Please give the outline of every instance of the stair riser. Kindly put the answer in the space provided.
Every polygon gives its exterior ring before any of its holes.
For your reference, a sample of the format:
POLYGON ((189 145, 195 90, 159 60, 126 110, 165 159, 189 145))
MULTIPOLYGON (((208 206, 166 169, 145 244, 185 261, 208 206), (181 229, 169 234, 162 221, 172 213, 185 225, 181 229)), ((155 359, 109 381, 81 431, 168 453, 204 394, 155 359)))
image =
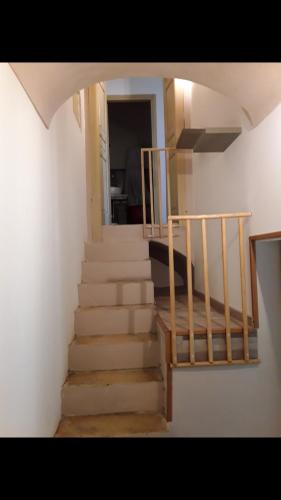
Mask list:
POLYGON ((85 257, 87 261, 111 262, 114 261, 138 261, 144 260, 149 258, 149 248, 148 241, 144 240, 123 240, 119 241, 118 239, 115 241, 109 241, 102 243, 85 243, 85 257))
POLYGON ((71 344, 69 351, 69 369, 75 371, 107 370, 122 369, 134 369, 158 366, 160 362, 159 357, 159 347, 157 341, 148 341, 146 342, 132 342, 117 344, 115 343, 107 345, 80 345, 76 343, 71 344))
POLYGON ((116 413, 137 412, 155 412, 162 411, 163 403, 163 387, 161 382, 146 382, 148 383, 124 384, 116 384, 105 386, 94 386, 84 385, 74 386, 66 385, 63 390, 62 401, 62 414, 65 416, 82 415, 92 415, 116 413))
POLYGON ((145 261, 131 262, 110 262, 106 263, 102 262, 82 262, 82 283, 104 283, 113 281, 140 280, 151 280, 151 264, 150 260, 143 260, 145 261))
POLYGON ((75 333, 78 335, 100 335, 123 334, 149 333, 154 331, 154 308, 148 306, 142 308, 130 309, 125 307, 116 309, 112 308, 81 310, 77 310, 75 314, 75 333))
POLYGON ((154 301, 154 287, 152 282, 124 283, 120 282, 118 283, 96 284, 83 284, 78 286, 79 302, 81 307, 126 305, 147 304, 152 304, 154 301))
POLYGON ((103 241, 114 241, 118 238, 127 239, 132 239, 143 240, 143 225, 106 225, 102 227, 103 241))

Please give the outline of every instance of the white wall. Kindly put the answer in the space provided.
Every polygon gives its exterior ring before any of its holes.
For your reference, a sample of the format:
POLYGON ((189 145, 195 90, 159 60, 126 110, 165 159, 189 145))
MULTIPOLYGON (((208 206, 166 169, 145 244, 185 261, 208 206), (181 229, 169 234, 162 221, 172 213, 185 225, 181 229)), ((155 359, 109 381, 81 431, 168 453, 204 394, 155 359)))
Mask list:
POLYGON ((1 63, 0 68, 0 228, 1 232, 0 255, 0 316, 1 320, 0 349, 0 436, 50 436, 54 434, 61 414, 61 389, 66 376, 67 366, 68 344, 73 336, 74 312, 78 302, 77 285, 80 279, 83 243, 86 238, 86 211, 84 145, 84 135, 79 128, 72 111, 72 100, 67 101, 57 113, 49 131, 45 128, 21 86, 8 65, 1 63))
MULTIPOLYGON (((191 126, 198 126, 199 121, 203 125, 201 99, 204 106, 204 117, 209 126, 218 126, 217 116, 221 116, 221 123, 225 126, 239 125, 239 120, 242 128, 242 133, 224 153, 193 153, 193 205, 190 211, 197 213, 229 212, 250 211, 253 215, 245 224, 245 249, 248 254, 248 235, 281 230, 281 221, 280 217, 281 203, 280 191, 281 175, 280 165, 281 151, 280 133, 281 129, 281 104, 259 125, 252 130, 243 111, 230 102, 226 106, 226 98, 200 85, 193 84, 192 95, 192 107, 191 126), (216 104, 217 114, 214 113, 214 103, 216 104)), ((220 252, 220 228, 213 223, 209 223, 209 247, 211 295, 219 300, 223 299, 222 278, 222 270, 218 271, 218 265, 221 261, 220 252)), ((229 258, 231 265, 229 269, 231 287, 231 306, 241 310, 241 304, 239 286, 239 270, 237 228, 237 224, 230 223, 228 231, 228 242, 229 258)), ((197 245, 195 260, 197 260, 196 287, 203 291, 201 250, 197 245)), ((248 299, 250 307, 250 284, 248 278, 248 299)))
MULTIPOLYGON (((174 416, 171 435, 198 436, 281 436, 281 307, 281 273, 280 248, 278 243, 257 243, 257 261, 260 326, 258 333, 259 365, 184 369, 173 370, 174 416)), ((242 211, 252 211, 253 215, 246 225, 245 248, 248 252, 248 235, 281 230, 281 199, 280 195, 281 175, 280 161, 281 157, 281 104, 255 129, 251 129, 244 113, 230 102, 226 104, 225 98, 201 86, 193 85, 191 126, 218 126, 239 125, 238 115, 243 132, 224 153, 193 154, 192 182, 193 192, 193 205, 189 207, 190 213, 208 213, 242 211)), ((208 246, 211 296, 223 301, 222 285, 220 228, 208 222, 208 246)), ((237 226, 232 225, 228 231, 229 270, 231 305, 241 310, 240 297, 240 282, 238 252, 237 226)), ((194 256, 196 288, 203 291, 201 249, 200 236, 194 228, 194 256)))
MULTIPOLYGON (((165 134, 164 113, 163 80, 160 78, 129 78, 125 79, 118 79, 105 82, 107 95, 141 95, 148 94, 156 96, 156 140, 157 142, 156 147, 160 148, 165 147, 165 134)), ((161 170, 162 202, 162 212, 163 222, 166 222, 166 186, 165 163, 164 155, 161 154, 160 160, 161 170)))
POLYGON ((253 366, 235 366, 227 367, 179 369, 173 370, 173 421, 171 425, 171 436, 202 437, 246 437, 281 436, 281 337, 280 333, 281 317, 281 255, 279 242, 270 243, 260 242, 257 246, 257 260, 260 327, 258 334, 258 341, 260 364, 253 366))

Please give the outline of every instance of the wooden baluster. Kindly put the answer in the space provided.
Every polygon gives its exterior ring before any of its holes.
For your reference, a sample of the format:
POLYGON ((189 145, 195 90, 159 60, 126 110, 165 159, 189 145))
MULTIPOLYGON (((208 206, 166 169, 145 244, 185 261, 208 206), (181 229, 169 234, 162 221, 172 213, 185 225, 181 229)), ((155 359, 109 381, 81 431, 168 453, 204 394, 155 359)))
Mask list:
POLYGON ((242 307, 243 323, 244 345, 244 359, 249 362, 249 346, 248 327, 247 306, 246 285, 245 264, 244 241, 244 219, 240 216, 238 220, 239 232, 239 238, 240 260, 240 271, 241 291, 242 307))
POLYGON ((227 245, 226 230, 226 222, 225 218, 222 218, 221 221, 222 248, 223 275, 224 293, 224 304, 225 314, 226 336, 227 358, 228 362, 232 362, 231 330, 230 318, 229 297, 228 271, 227 245))
POLYGON ((151 223, 151 233, 154 238, 154 202, 153 189, 152 170, 152 153, 153 152, 149 151, 149 175, 150 195, 150 203, 151 223))
POLYGON ((177 364, 177 356, 176 333, 176 328, 175 305, 175 288, 174 265, 173 242, 173 233, 172 220, 168 220, 168 234, 169 256, 169 269, 170 291, 170 317, 172 337, 172 357, 173 365, 176 366, 177 364))
POLYGON ((207 245, 206 230, 206 219, 201 219, 202 241, 203 258, 204 274, 204 278, 205 300, 205 306, 207 326, 207 334, 208 350, 208 354, 209 362, 212 363, 213 361, 213 354, 212 331, 211 315, 210 300, 209 286, 208 265, 207 245))
POLYGON ((167 199, 167 206, 168 216, 172 215, 171 214, 171 201, 170 182, 170 159, 169 150, 166 150, 166 181, 167 199))
POLYGON ((146 237, 146 206, 145 187, 145 182, 144 163, 144 152, 141 148, 141 168, 142 188, 142 194, 143 214, 143 233, 145 239, 146 237))
POLYGON ((195 363, 195 354, 194 333, 193 310, 193 301, 192 278, 192 271, 191 248, 191 227, 190 220, 186 220, 186 246, 187 268, 187 285, 188 299, 187 303, 188 311, 188 324, 187 328, 189 329, 189 341, 190 359, 190 363, 193 364, 195 363))
POLYGON ((161 174, 160 155, 160 151, 157 151, 156 154, 157 160, 156 158, 157 166, 157 171, 158 185, 158 189, 159 215, 159 222, 160 234, 160 238, 164 237, 163 236, 163 232, 162 213, 162 198, 161 179, 161 174))

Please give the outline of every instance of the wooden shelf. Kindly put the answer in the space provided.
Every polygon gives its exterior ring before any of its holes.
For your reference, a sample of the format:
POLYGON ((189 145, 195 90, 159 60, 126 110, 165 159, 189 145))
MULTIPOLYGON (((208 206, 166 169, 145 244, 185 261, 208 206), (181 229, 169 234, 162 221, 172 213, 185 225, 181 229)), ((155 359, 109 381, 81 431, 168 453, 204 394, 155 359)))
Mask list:
POLYGON ((176 145, 177 149, 193 149, 193 151, 198 153, 211 152, 224 152, 241 133, 242 129, 239 127, 225 127, 223 128, 217 128, 195 129, 190 128, 188 129, 183 129, 176 145))

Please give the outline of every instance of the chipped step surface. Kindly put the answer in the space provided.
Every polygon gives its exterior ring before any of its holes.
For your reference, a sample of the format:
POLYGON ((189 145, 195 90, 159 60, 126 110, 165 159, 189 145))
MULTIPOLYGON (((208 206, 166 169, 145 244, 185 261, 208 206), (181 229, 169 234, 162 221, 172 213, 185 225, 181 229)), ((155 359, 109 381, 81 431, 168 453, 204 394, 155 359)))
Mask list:
POLYGON ((159 346, 157 336, 153 334, 144 333, 133 335, 110 335, 77 337, 70 346, 69 351, 69 369, 77 371, 82 370, 107 370, 132 369, 157 366, 160 362, 159 346))
POLYGON ((161 414, 141 413, 126 413, 120 414, 78 416, 62 418, 55 437, 123 437, 135 435, 147 435, 151 434, 164 433, 168 431, 166 419, 161 414))
POLYGON ((78 308, 75 312, 75 332, 77 336, 84 335, 101 335, 124 334, 149 333, 154 331, 155 310, 154 305, 148 305, 109 306, 85 308, 78 308))
POLYGON ((94 371, 90 372, 76 372, 70 373, 63 387, 62 396, 62 414, 65 416, 82 415, 94 415, 114 413, 139 412, 163 412, 163 385, 159 369, 151 368, 150 369, 130 370, 94 371))
POLYGON ((115 281, 125 281, 132 280, 136 281, 141 280, 151 280, 151 260, 146 260, 122 262, 82 262, 82 283, 103 283, 115 281))
POLYGON ((103 225, 102 228, 103 241, 110 241, 115 240, 119 238, 126 239, 139 239, 137 240, 143 239, 143 225, 103 225))
POLYGON ((143 280, 141 281, 131 281, 90 284, 82 284, 78 285, 79 303, 81 307, 102 306, 127 305, 146 304, 154 304, 154 286, 152 280, 143 280))
POLYGON ((87 261, 111 262, 114 261, 135 261, 144 260, 149 258, 149 246, 147 240, 136 240, 134 239, 130 240, 116 239, 116 240, 97 243, 85 243, 85 257, 87 261))
POLYGON ((105 386, 119 384, 133 384, 147 382, 161 381, 161 374, 158 368, 149 368, 145 369, 111 370, 102 371, 70 372, 65 383, 70 386, 93 385, 105 386))

